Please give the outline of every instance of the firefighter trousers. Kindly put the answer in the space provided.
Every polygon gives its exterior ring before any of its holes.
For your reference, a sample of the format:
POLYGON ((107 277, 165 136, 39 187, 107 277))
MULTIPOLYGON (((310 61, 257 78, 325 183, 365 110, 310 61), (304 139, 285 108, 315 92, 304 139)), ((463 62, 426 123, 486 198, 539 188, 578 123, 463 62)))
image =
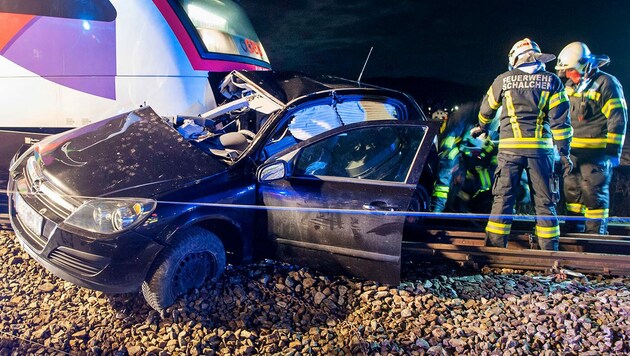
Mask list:
POLYGON ((572 154, 571 159, 575 165, 572 173, 565 177, 563 191, 569 216, 580 217, 573 219, 567 219, 567 232, 583 232, 602 235, 607 234, 607 223, 609 212, 609 188, 611 180, 612 170, 610 162, 605 155, 576 155, 572 154))
POLYGON ((455 163, 459 160, 459 154, 452 157, 444 155, 446 156, 441 157, 438 164, 438 176, 436 181, 431 199, 431 212, 442 212, 445 210, 451 185, 455 163))
POLYGON ((498 164, 495 174, 495 179, 492 192, 494 197, 491 214, 486 229, 486 246, 501 247, 506 247, 511 228, 517 193, 523 170, 527 174, 534 202, 536 215, 536 226, 535 231, 541 249, 550 250, 557 250, 560 232, 556 212, 556 203, 558 199, 558 181, 554 173, 554 162, 552 154, 529 157, 508 152, 498 152, 498 164))

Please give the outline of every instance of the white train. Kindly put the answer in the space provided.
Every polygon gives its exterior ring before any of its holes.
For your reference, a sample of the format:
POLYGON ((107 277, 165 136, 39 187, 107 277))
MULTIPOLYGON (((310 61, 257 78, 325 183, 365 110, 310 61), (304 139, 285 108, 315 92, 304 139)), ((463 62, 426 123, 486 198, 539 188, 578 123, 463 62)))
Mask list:
POLYGON ((106 118, 147 105, 162 115, 196 115, 214 108, 216 104, 209 78, 211 72, 227 72, 235 69, 258 70, 270 69, 269 61, 255 31, 241 6, 232 0, 54 0, 46 0, 0 1, 0 169, 5 170, 11 157, 26 138, 58 132, 106 118))

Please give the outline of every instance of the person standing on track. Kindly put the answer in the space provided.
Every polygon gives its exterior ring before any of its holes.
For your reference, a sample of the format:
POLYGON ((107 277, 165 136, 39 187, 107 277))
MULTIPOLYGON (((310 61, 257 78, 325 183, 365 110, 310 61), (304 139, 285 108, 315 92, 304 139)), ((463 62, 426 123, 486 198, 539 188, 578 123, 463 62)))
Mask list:
POLYGON ((515 43, 508 55, 509 70, 499 75, 492 84, 483 99, 478 117, 479 121, 479 132, 485 131, 499 108, 503 107, 499 120, 499 135, 498 162, 492 192, 494 197, 491 214, 486 227, 486 246, 497 247, 506 247, 511 228, 517 192, 523 170, 527 173, 530 184, 536 211, 536 223, 535 232, 540 248, 544 250, 558 250, 560 230, 556 213, 556 204, 559 196, 558 187, 558 178, 554 174, 554 142, 558 149, 565 176, 572 170, 572 163, 569 156, 572 129, 569 114, 569 103, 562 82, 558 76, 545 70, 545 63, 555 59, 555 55, 542 53, 539 46, 528 37, 515 43))
POLYGON ((593 55, 585 43, 579 42, 571 42, 561 51, 555 68, 559 76, 567 78, 566 91, 570 101, 572 121, 574 135, 571 145, 571 158, 576 165, 574 172, 565 178, 563 190, 569 215, 586 217, 585 223, 581 220, 568 220, 565 225, 566 232, 583 232, 602 235, 607 234, 607 226, 610 198, 609 188, 613 168, 619 166, 627 123, 627 106, 621 85, 615 77, 598 69, 611 61, 607 55, 593 55))

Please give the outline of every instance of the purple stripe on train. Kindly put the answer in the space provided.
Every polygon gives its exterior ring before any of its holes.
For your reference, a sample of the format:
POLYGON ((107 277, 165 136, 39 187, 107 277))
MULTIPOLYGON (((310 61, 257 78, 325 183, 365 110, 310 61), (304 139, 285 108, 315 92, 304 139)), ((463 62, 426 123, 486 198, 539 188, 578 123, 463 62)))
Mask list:
POLYGON ((19 35, 21 41, 16 41, 5 48, 4 54, 6 58, 31 71, 54 82, 83 92, 102 97, 112 99, 116 98, 115 86, 116 66, 116 29, 115 22, 84 21, 60 18, 40 17, 19 35))

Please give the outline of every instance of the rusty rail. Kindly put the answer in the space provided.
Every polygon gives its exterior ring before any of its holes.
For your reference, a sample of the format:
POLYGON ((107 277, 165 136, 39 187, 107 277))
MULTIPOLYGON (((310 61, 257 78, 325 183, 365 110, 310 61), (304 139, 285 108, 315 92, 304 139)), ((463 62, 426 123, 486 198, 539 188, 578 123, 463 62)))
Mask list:
POLYGON ((447 227, 432 225, 427 225, 416 229, 410 234, 412 240, 403 242, 403 260, 417 260, 448 261, 477 268, 488 267, 551 271, 565 269, 585 273, 595 273, 613 275, 630 275, 630 237, 623 230, 626 226, 616 230, 624 235, 613 235, 567 234, 560 237, 560 251, 538 251, 535 236, 524 230, 512 230, 507 249, 484 246, 485 233, 474 227, 460 228, 456 226, 447 227))

